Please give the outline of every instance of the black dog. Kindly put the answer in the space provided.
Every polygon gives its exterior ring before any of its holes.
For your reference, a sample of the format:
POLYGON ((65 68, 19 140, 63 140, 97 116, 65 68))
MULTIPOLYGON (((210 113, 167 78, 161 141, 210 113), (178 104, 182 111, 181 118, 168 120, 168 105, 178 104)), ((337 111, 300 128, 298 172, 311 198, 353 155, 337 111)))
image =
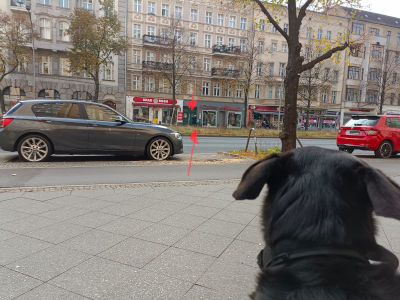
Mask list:
POLYGON ((281 154, 273 155, 254 164, 245 172, 239 186, 233 195, 236 200, 255 199, 259 195, 264 185, 268 185, 268 195, 263 206, 262 217, 265 243, 269 245, 259 257, 259 264, 263 266, 259 276, 257 288, 251 298, 258 300, 357 300, 385 300, 400 299, 400 275, 395 271, 399 264, 397 257, 389 251, 376 243, 373 211, 380 216, 400 219, 400 187, 379 171, 372 168, 362 161, 347 153, 315 147, 306 147, 281 154), (370 264, 370 260, 382 262, 378 264, 370 264))

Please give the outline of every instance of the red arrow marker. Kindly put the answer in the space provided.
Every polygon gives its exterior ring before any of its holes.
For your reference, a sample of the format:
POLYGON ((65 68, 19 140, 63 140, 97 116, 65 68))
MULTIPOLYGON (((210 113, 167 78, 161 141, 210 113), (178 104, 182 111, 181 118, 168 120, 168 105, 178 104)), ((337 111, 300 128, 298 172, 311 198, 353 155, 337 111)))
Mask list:
POLYGON ((191 109, 192 110, 196 107, 197 101, 198 100, 194 100, 194 96, 195 86, 193 86, 192 99, 191 101, 188 101, 187 105, 188 103, 188 105, 191 109))
POLYGON ((189 167, 188 173, 188 177, 190 175, 190 171, 191 167, 192 159, 194 151, 195 144, 199 144, 197 136, 197 131, 198 130, 194 129, 190 137, 191 138, 189 139, 193 141, 193 145, 191 155, 189 167))

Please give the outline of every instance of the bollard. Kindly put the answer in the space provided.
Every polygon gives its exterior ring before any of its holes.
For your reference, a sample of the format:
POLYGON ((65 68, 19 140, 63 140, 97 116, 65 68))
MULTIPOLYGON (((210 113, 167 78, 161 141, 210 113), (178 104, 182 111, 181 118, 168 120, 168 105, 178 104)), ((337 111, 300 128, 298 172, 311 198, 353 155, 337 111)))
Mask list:
POLYGON ((251 136, 251 132, 254 131, 255 148, 255 150, 256 156, 258 152, 257 147, 257 141, 256 132, 255 128, 251 128, 249 131, 246 147, 245 152, 249 151, 248 150, 249 141, 251 136))

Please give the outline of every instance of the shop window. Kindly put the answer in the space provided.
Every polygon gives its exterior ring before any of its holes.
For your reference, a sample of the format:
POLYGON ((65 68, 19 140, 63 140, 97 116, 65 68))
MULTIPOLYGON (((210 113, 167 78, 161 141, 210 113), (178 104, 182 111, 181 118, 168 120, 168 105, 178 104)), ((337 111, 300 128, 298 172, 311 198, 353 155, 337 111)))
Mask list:
POLYGON ((172 116, 172 108, 163 108, 162 111, 162 118, 161 123, 166 124, 170 124, 172 116))
POLYGON ((92 101, 92 95, 90 93, 86 92, 77 91, 75 92, 74 92, 72 96, 72 100, 79 100, 92 101))
POLYGON ((40 90, 38 94, 38 98, 51 99, 60 99, 60 93, 56 90, 48 90, 42 89, 44 90, 40 90))
POLYGON ((210 127, 215 127, 217 124, 217 111, 202 111, 202 122, 203 126, 210 127))
POLYGON ((135 107, 133 110, 133 116, 132 120, 135 122, 142 122, 149 123, 149 108, 147 107, 135 107))
POLYGON ((241 126, 241 124, 242 114, 237 112, 228 112, 228 127, 236 128, 240 128, 241 126))

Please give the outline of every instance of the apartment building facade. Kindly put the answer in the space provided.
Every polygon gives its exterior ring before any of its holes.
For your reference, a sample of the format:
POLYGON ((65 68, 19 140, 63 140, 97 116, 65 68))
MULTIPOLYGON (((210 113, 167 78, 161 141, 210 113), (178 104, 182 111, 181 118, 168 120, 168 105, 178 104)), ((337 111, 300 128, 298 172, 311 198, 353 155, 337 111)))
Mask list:
MULTIPOLYGON (((6 77, 0 84, 7 108, 22 100, 29 99, 58 99, 69 100, 74 99, 91 101, 95 90, 94 81, 86 76, 74 74, 69 70, 69 62, 66 51, 72 46, 69 37, 64 35, 65 31, 69 26, 70 16, 76 7, 90 10, 97 15, 102 14, 98 0, 3 0, 0 9, 11 13, 22 12, 28 15, 27 4, 30 8, 32 22, 40 37, 34 41, 36 67, 36 79, 34 83, 33 68, 33 62, 26 66, 25 70, 20 68, 6 77)), ((113 62, 105 67, 101 75, 102 81, 100 87, 98 102, 106 104, 124 113, 125 103, 125 55, 113 57, 113 62)), ((114 7, 119 13, 123 34, 125 30, 125 0, 117 0, 114 7)), ((34 46, 29 43, 29 47, 34 46)))

